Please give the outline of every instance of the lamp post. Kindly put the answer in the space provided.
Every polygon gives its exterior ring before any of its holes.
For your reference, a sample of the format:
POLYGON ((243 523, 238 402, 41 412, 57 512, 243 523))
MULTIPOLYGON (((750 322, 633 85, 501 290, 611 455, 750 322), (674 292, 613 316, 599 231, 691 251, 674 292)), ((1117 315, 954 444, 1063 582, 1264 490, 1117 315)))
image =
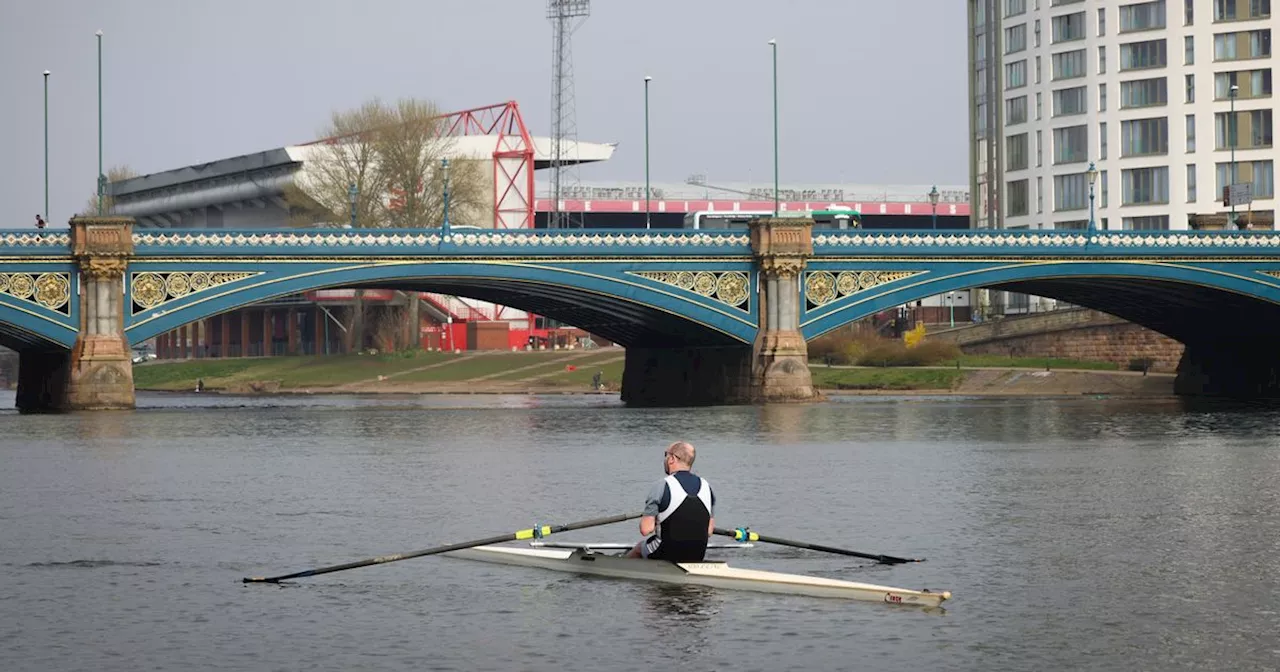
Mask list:
POLYGON ((48 86, 50 71, 46 69, 43 73, 44 89, 44 209, 43 213, 44 217, 47 221, 51 219, 49 212, 49 182, 48 149, 49 145, 48 124, 48 86))
POLYGON ((1095 185, 1098 175, 1094 162, 1090 162, 1086 173, 1088 178, 1090 211, 1088 225, 1088 237, 1091 238, 1095 228, 1095 214, 1094 209, 1095 185))
POLYGON ((442 230, 448 232, 450 228, 449 217, 449 208, 450 196, 449 189, 450 185, 449 178, 449 163, 447 158, 442 159, 443 183, 443 213, 442 230))
POLYGON ((777 84, 777 39, 770 39, 767 44, 771 45, 773 66, 773 127, 774 149, 774 217, 778 216, 780 210, 779 203, 778 158, 778 107, 777 84))
POLYGON ((359 189, 355 183, 349 185, 348 193, 350 209, 350 228, 354 229, 357 228, 357 206, 359 193, 359 189))
POLYGON ((932 206, 932 227, 935 231, 937 228, 937 206, 940 195, 935 185, 934 185, 928 195, 930 201, 932 206))
POLYGON ((104 215, 104 202, 106 178, 103 168, 103 135, 102 70, 102 42, 103 30, 96 30, 98 59, 98 142, 99 146, 98 159, 99 169, 97 195, 98 199, 98 216, 104 215))
POLYGON ((1235 111, 1235 101, 1238 95, 1239 85, 1232 84, 1229 91, 1230 105, 1229 127, 1230 157, 1231 168, 1230 173, 1230 183, 1228 187, 1228 200, 1230 207, 1230 221, 1232 225, 1237 225, 1235 206, 1235 199, 1231 197, 1230 190, 1237 182, 1237 171, 1235 153, 1238 141, 1237 132, 1237 121, 1235 111))
POLYGON ((950 327, 953 328, 955 327, 954 313, 954 292, 949 291, 947 295, 948 301, 950 308, 950 327))
POLYGON ((645 229, 651 229, 650 212, 650 154, 649 131, 649 83, 653 78, 647 75, 644 78, 644 106, 645 160, 645 229))

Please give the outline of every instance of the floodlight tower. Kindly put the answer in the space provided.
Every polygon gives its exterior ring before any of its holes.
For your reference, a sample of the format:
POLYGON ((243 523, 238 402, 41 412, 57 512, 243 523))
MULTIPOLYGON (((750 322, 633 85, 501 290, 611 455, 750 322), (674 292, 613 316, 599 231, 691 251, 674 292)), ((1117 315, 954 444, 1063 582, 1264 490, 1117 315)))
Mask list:
POLYGON ((561 201, 565 194, 571 194, 578 185, 575 107, 572 63, 571 36, 590 13, 590 0, 547 0, 547 16, 553 25, 553 81, 551 113, 552 123, 551 146, 551 208, 548 219, 548 228, 565 228, 583 225, 581 214, 561 212, 561 201))

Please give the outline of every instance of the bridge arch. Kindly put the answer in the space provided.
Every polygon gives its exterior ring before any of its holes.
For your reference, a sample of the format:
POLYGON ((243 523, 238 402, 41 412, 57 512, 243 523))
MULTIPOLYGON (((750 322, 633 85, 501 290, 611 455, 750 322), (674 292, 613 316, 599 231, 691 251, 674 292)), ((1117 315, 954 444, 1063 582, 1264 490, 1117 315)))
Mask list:
MULTIPOLYGON (((1177 261, 1079 260, 984 262, 937 262, 921 264, 863 264, 855 271, 871 270, 891 280, 818 305, 808 295, 800 327, 807 340, 884 310, 951 291, 984 288, 1034 294, 1105 312, 1156 331, 1187 344, 1237 338, 1253 341, 1272 339, 1280 325, 1280 270, 1268 264, 1248 264, 1226 261, 1177 261)), ((838 272, 849 265, 816 263, 807 273, 838 272)))
MULTIPOLYGON (((215 270, 246 277, 146 309, 139 309, 133 297, 125 302, 134 305, 133 314, 126 317, 126 336, 132 345, 183 325, 272 298, 325 288, 376 288, 436 292, 487 301, 543 315, 590 331, 620 344, 671 347, 743 345, 752 342, 756 333, 758 311, 750 295, 738 306, 652 279, 648 266, 622 263, 566 264, 487 259, 416 260, 368 262, 249 264, 243 270, 223 263, 215 270)), ((175 271, 176 266, 162 262, 138 261, 129 268, 134 281, 143 273, 162 274, 175 271)), ((749 261, 727 268, 722 262, 717 269, 741 274, 748 287, 754 284, 754 272, 749 261)), ((190 272, 190 264, 183 264, 182 272, 190 272)))

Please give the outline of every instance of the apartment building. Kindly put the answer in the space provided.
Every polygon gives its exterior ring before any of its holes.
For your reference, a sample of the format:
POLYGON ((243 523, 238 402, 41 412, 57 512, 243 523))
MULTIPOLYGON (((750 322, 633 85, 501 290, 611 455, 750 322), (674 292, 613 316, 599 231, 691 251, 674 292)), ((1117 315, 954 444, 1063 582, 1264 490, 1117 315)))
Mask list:
POLYGON ((1045 229, 1085 229, 1090 221, 1090 165, 1096 166, 1093 187, 1095 228, 1113 230, 1156 230, 1224 227, 1231 211, 1222 201, 1228 184, 1250 184, 1253 203, 1237 206, 1238 221, 1247 220, 1256 228, 1271 228, 1275 206, 1275 175, 1272 35, 1278 27, 1268 0, 968 0, 972 225, 976 228, 1045 229))

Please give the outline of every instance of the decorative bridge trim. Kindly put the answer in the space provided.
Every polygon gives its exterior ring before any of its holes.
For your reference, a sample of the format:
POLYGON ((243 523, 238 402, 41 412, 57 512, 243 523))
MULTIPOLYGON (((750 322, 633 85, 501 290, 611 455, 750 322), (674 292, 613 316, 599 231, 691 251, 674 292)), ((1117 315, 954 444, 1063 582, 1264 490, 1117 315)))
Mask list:
POLYGON ((13 247, 41 247, 70 248, 70 233, 8 232, 0 236, 0 246, 13 247))
POLYGON ((813 237, 815 248, 934 248, 1075 249, 1079 250, 1103 248, 1117 250, 1148 248, 1167 252, 1170 248, 1217 249, 1259 248, 1280 249, 1280 233, 1268 231, 1234 231, 1194 232, 1172 231, 1156 233, 1137 231, 1088 233, 1077 231, 1005 231, 975 230, 959 232, 921 232, 871 231, 816 233, 813 237))
POLYGON ((355 232, 329 229, 306 231, 241 231, 220 233, 152 232, 134 232, 133 237, 135 246, 167 247, 281 247, 304 248, 421 247, 448 244, 459 246, 524 248, 537 247, 706 247, 749 246, 750 238, 746 232, 673 231, 664 233, 613 231, 519 231, 515 230, 468 232, 464 233, 455 231, 445 237, 439 230, 422 231, 404 230, 369 232, 355 232))
POLYGON ((129 294, 133 305, 132 316, 154 309, 172 301, 188 297, 220 286, 263 275, 265 272, 243 272, 178 271, 174 272, 137 272, 131 274, 129 294))
POLYGON ((0 294, 33 304, 65 316, 70 314, 70 273, 49 272, 36 274, 23 272, 14 273, 0 273, 0 294))
POLYGON ((872 289, 876 287, 926 273, 922 270, 904 271, 893 271, 871 270, 834 272, 824 270, 805 272, 804 291, 807 304, 806 310, 826 305, 834 301, 872 289))
POLYGON ((711 299, 728 306, 750 313, 749 288, 749 277, 747 273, 736 271, 721 272, 703 271, 642 271, 640 272, 627 272, 627 274, 666 284, 711 299))

